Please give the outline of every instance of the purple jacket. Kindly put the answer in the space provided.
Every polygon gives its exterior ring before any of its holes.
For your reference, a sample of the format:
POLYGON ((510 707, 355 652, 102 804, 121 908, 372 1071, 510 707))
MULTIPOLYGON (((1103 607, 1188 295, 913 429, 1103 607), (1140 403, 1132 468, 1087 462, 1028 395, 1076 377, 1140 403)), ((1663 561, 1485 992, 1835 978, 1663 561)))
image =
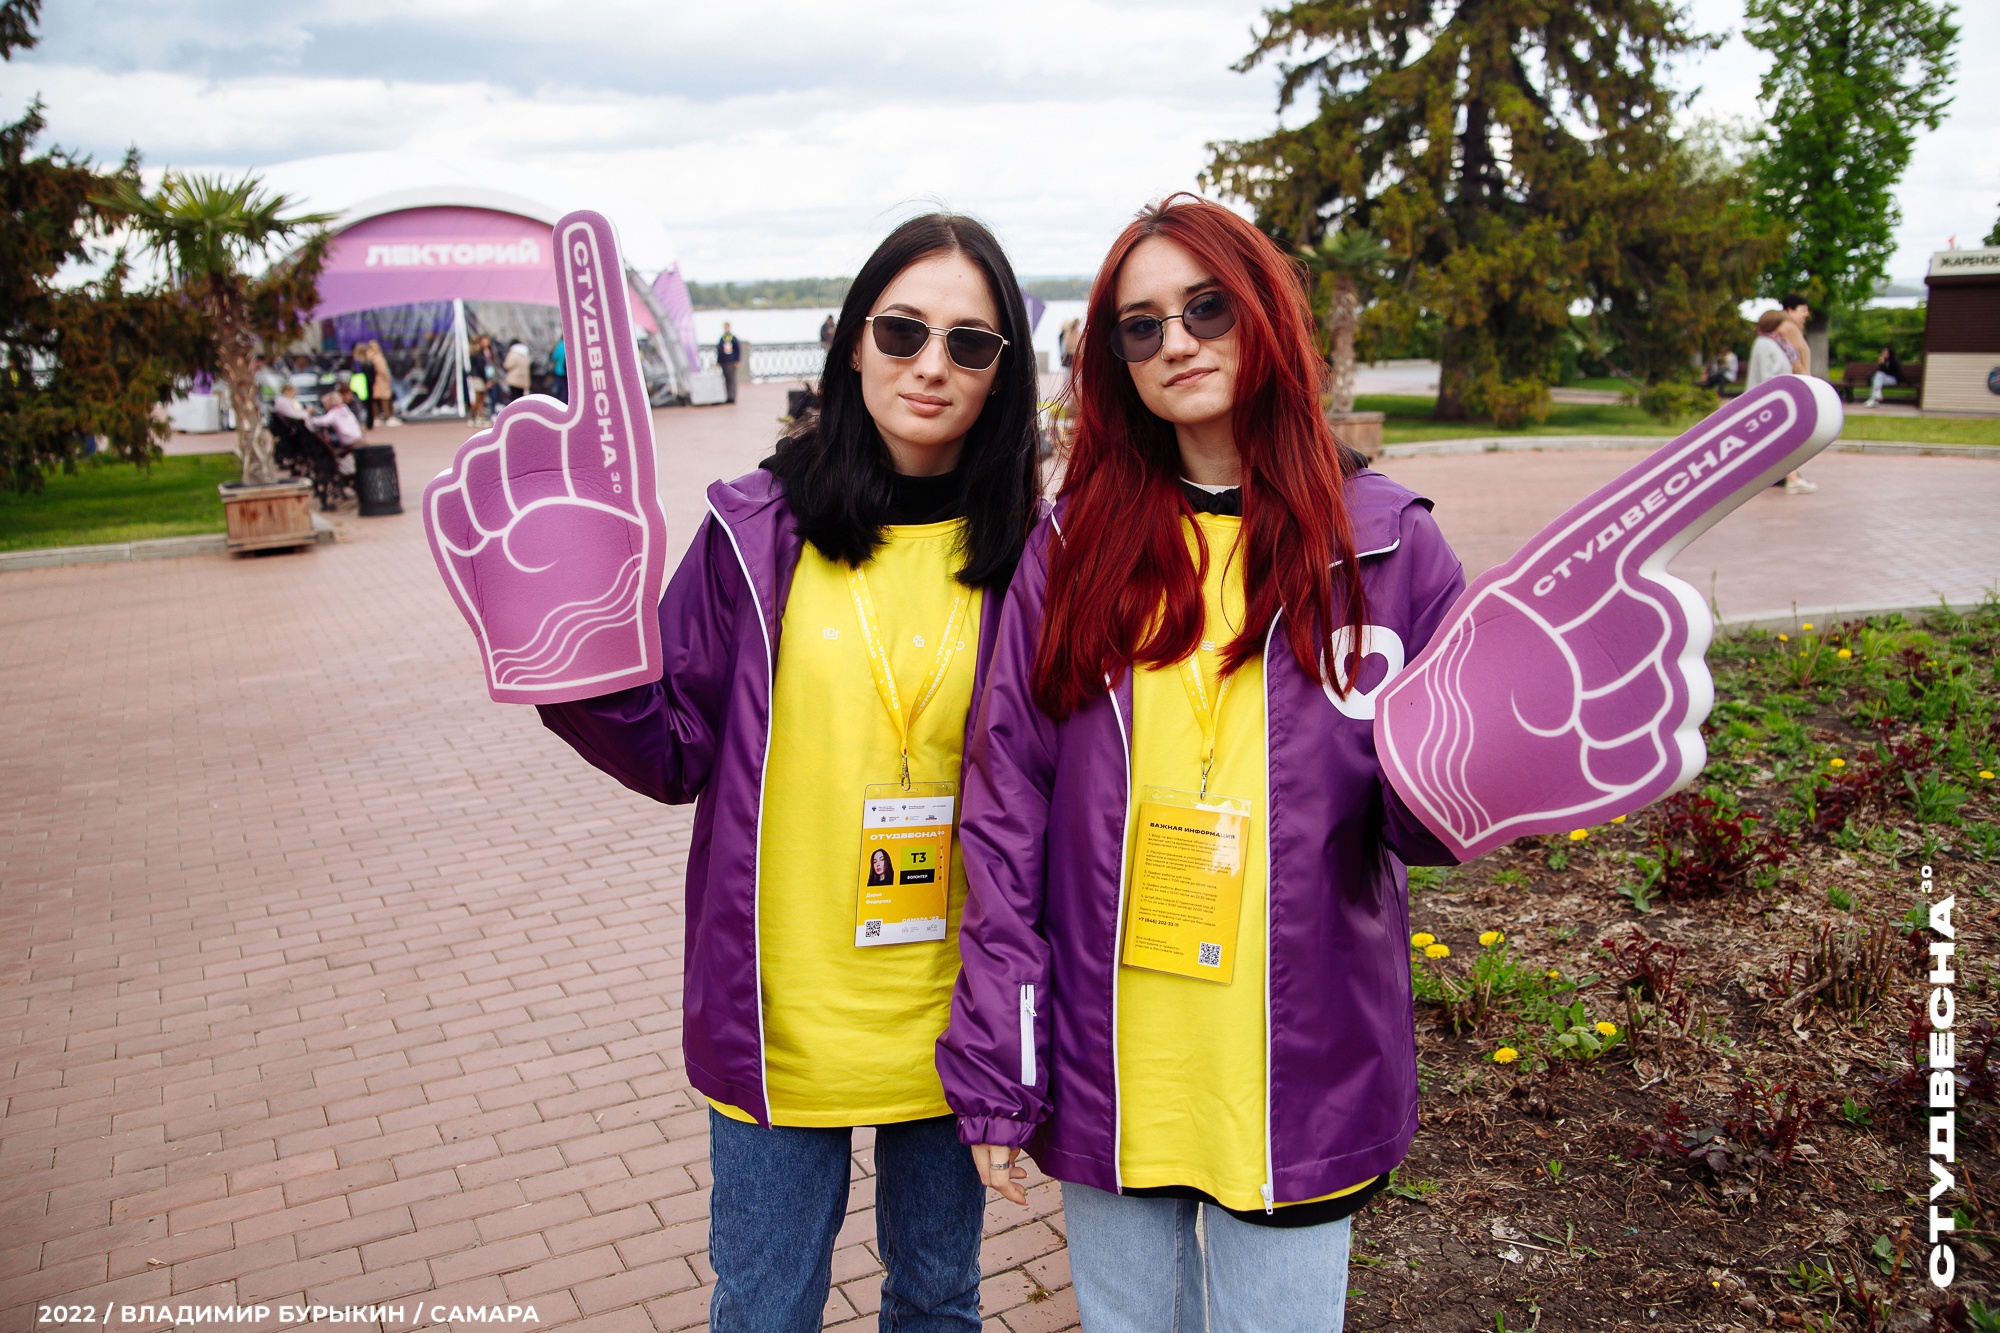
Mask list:
MULTIPOLYGON (((697 803, 686 878, 683 1048, 690 1080, 701 1093, 770 1122, 765 1090, 758 918, 764 768, 770 740, 770 708, 783 613, 803 545, 777 478, 761 470, 731 482, 716 481, 708 490, 709 515, 670 582, 660 605, 664 674, 656 683, 574 703, 539 706, 544 722, 594 765, 636 792, 670 804, 697 803)), ((973 695, 976 702, 996 640, 999 597, 988 593, 982 617, 973 695)))
MULTIPOLYGON (((963 965, 937 1063, 964 1142, 1027 1147, 1049 1175, 1107 1190, 1120 1189, 1116 995, 1128 828, 1131 676, 1059 725, 1034 705, 1029 685, 1045 600, 1049 543, 1059 535, 1061 509, 1032 536, 1008 595, 967 758, 960 840, 970 888, 959 940, 963 965)), ((1268 822, 1269 899, 1266 1204, 1317 1198, 1387 1171, 1402 1160, 1417 1128, 1417 1088, 1404 864, 1451 864, 1455 859, 1395 797, 1375 758, 1371 714, 1385 666, 1363 666, 1361 695, 1341 700, 1299 667, 1274 624, 1265 651, 1269 788, 1261 809, 1268 822)), ((1420 497, 1378 473, 1361 472, 1346 491, 1368 601, 1371 642, 1392 671, 1418 654, 1465 585, 1461 568, 1420 497)))

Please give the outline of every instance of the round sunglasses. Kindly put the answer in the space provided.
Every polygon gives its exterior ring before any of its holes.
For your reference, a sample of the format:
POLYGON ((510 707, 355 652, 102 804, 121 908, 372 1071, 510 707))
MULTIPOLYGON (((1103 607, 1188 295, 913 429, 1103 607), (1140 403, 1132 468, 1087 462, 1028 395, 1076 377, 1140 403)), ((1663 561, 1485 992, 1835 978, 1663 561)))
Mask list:
POLYGON ((874 344, 884 355, 897 359, 912 359, 921 353, 933 334, 942 336, 948 356, 955 365, 969 371, 984 371, 991 367, 1009 342, 996 332, 971 326, 958 326, 947 329, 929 326, 919 319, 898 315, 868 316, 865 321, 871 328, 874 344))
POLYGON ((1181 314, 1162 317, 1139 315, 1119 321, 1113 328, 1109 342, 1110 349, 1115 356, 1129 363, 1145 362, 1158 353, 1163 345, 1166 321, 1179 319, 1189 334, 1204 340, 1214 339, 1230 332, 1235 322, 1235 313, 1225 293, 1211 290, 1197 296, 1184 307, 1181 314))

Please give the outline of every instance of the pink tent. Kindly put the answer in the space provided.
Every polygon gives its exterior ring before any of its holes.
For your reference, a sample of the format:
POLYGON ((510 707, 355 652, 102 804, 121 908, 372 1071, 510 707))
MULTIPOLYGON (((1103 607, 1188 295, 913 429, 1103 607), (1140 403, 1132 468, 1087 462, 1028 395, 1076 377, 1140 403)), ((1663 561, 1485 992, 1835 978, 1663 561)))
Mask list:
MULTIPOLYGON (((544 336, 538 355, 555 341, 556 284, 551 233, 559 214, 529 199, 476 188, 449 187, 383 195, 357 206, 337 222, 320 279, 315 319, 332 321, 341 347, 394 327, 413 339, 420 365, 409 373, 415 389, 403 415, 464 414, 469 304, 492 303, 548 307, 544 336)), ((635 326, 658 333, 652 291, 635 281, 631 311, 635 326)), ((671 384, 683 378, 665 361, 659 367, 671 384)), ((678 351, 678 337, 660 338, 678 351)))
MULTIPOLYGON (((363 214, 340 229, 331 244, 319 286, 321 299, 315 315, 318 319, 365 309, 450 300, 499 301, 555 306, 556 294, 551 247, 553 216, 542 217, 491 207, 438 204, 383 208, 400 197, 393 195, 357 211, 363 214)), ((648 309, 635 301, 633 314, 642 328, 657 329, 648 309)))

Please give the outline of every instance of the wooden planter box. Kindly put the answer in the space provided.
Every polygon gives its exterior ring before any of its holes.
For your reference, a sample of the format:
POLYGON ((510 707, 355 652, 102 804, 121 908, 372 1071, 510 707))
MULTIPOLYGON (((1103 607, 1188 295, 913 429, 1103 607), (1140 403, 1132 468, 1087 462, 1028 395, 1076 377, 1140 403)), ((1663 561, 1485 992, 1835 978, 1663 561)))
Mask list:
POLYGON ((1362 454, 1372 462, 1379 458, 1383 447, 1383 431, 1386 413, 1361 411, 1343 413, 1328 411, 1325 415, 1327 422, 1340 442, 1362 454))
POLYGON ((316 542, 311 509, 312 489, 308 479, 290 479, 264 484, 224 483, 218 487, 225 510, 227 530, 226 545, 231 552, 312 545, 316 542))

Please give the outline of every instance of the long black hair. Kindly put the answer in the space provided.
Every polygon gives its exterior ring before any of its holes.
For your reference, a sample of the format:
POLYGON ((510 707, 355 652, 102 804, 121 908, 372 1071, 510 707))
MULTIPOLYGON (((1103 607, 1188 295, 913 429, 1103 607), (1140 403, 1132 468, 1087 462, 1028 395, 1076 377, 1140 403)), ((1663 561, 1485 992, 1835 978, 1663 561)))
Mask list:
POLYGON ((882 528, 892 499, 891 457, 866 406, 854 352, 870 312, 886 287, 910 265, 939 252, 963 254, 984 272, 1008 346, 1002 352, 993 391, 964 440, 957 468, 966 523, 961 583, 1003 588, 1020 557, 1039 490, 1034 425, 1038 388, 1030 328, 1016 276, 998 242, 984 225, 960 214, 934 213, 913 218, 894 230, 863 265, 847 294, 826 359, 819 410, 807 414, 779 443, 776 454, 764 464, 783 480, 799 533, 829 560, 858 567, 887 540, 882 528))

